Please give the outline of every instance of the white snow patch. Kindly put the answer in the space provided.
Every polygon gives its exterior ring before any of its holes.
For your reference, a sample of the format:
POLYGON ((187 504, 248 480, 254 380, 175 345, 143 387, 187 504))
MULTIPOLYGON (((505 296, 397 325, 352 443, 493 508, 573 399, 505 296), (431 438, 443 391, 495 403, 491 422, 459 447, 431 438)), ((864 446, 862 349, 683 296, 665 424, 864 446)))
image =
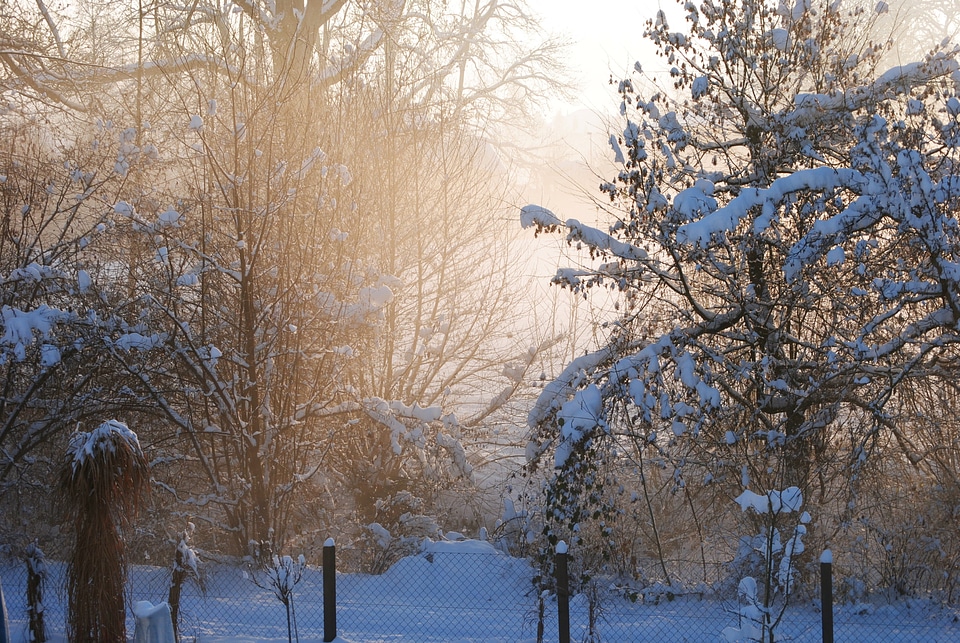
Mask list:
POLYGON ((79 270, 77 277, 78 286, 82 294, 88 292, 92 284, 92 280, 88 272, 84 270, 79 270))
POLYGON ((705 76, 699 76, 692 82, 691 90, 692 98, 696 100, 707 94, 709 90, 709 79, 705 76))
POLYGON ((747 490, 734 500, 743 510, 752 509, 757 513, 762 514, 771 513, 775 514, 799 511, 803 501, 802 493, 798 487, 787 487, 784 491, 772 490, 763 495, 747 490))
POLYGON ((117 441, 126 442, 133 451, 142 453, 137 436, 125 423, 115 420, 109 420, 104 422, 91 432, 76 432, 71 437, 67 452, 71 459, 74 472, 83 464, 86 459, 98 457, 98 454, 107 451, 112 453, 115 449, 117 441))
POLYGON ((53 367, 61 361, 61 354, 60 350, 57 346, 50 344, 45 344, 41 346, 41 367, 53 367))
POLYGON ((538 205, 531 204, 521 207, 521 226, 525 229, 539 225, 545 227, 558 226, 563 224, 554 213, 548 209, 538 205))
POLYGON ((126 351, 137 350, 146 351, 161 345, 163 340, 162 336, 156 333, 149 336, 134 332, 123 334, 113 341, 113 345, 122 350, 126 351))
POLYGON ((845 250, 840 246, 836 246, 829 251, 826 256, 826 261, 828 266, 840 265, 845 261, 845 250))
POLYGON ((173 208, 169 208, 161 213, 158 218, 157 227, 161 229, 166 228, 177 228, 181 227, 183 216, 173 208))
POLYGON ((555 467, 562 467, 572 450, 573 445, 581 441, 586 433, 590 431, 602 423, 602 394, 596 385, 592 384, 574 394, 573 399, 563 404, 557 416, 562 441, 557 450, 555 458, 555 467))

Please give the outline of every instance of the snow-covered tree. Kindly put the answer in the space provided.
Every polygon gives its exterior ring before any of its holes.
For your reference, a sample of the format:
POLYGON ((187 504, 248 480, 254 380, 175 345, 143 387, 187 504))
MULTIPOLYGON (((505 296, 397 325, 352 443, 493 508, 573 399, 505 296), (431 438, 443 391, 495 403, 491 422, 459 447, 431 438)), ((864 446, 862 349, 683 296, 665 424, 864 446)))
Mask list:
MULTIPOLYGON (((397 278, 394 303, 385 311, 384 328, 377 350, 362 365, 363 388, 398 407, 440 408, 447 420, 440 435, 428 430, 426 443, 442 441, 441 460, 454 455, 453 466, 439 466, 434 457, 430 468, 444 472, 445 484, 390 453, 393 447, 382 432, 354 432, 338 445, 338 452, 356 464, 343 468, 357 493, 357 509, 365 523, 371 520, 377 499, 395 507, 390 494, 413 493, 433 505, 440 491, 484 461, 477 444, 491 435, 491 427, 512 417, 515 426, 523 416, 512 407, 530 376, 531 367, 552 344, 552 338, 518 318, 516 311, 525 307, 523 281, 510 277, 518 271, 519 257, 512 253, 504 203, 512 202, 510 179, 504 160, 491 141, 463 130, 449 115, 433 116, 433 108, 420 110, 422 121, 418 127, 404 127, 385 144, 392 150, 386 154, 374 153, 376 136, 366 128, 354 128, 362 143, 353 146, 363 167, 376 168, 357 177, 360 207, 384 214, 380 222, 364 231, 363 242, 379 248, 380 266, 397 278), (371 182, 388 184, 387 190, 370 189, 371 182)), ((478 509, 462 502, 462 496, 449 508, 467 521, 475 519, 478 509)))
POLYGON ((771 490, 762 495, 746 490, 735 500, 744 512, 753 512, 760 520, 761 530, 757 535, 741 537, 736 564, 753 557, 759 578, 747 575, 738 582, 738 595, 744 603, 739 610, 740 627, 725 628, 722 636, 729 641, 757 641, 764 642, 776 640, 775 633, 791 600, 798 576, 796 562, 805 549, 803 538, 812 519, 807 512, 801 512, 803 498, 799 488, 792 487, 782 490, 771 490))
MULTIPOLYGON (((392 294, 389 285, 349 239, 355 204, 350 194, 351 171, 321 150, 318 123, 306 122, 294 135, 295 106, 275 101, 286 78, 273 79, 262 70, 250 70, 255 76, 229 88, 229 75, 193 78, 204 89, 202 109, 181 111, 181 121, 156 123, 157 137, 167 137, 167 162, 150 171, 132 165, 130 190, 113 205, 117 224, 111 231, 126 288, 113 291, 110 304, 130 321, 124 332, 109 336, 104 346, 131 378, 130 395, 166 425, 153 439, 164 444, 156 477, 170 499, 207 508, 199 513, 230 535, 233 552, 266 554, 289 535, 289 520, 302 486, 324 466, 324 451, 334 429, 330 417, 358 411, 360 399, 344 369, 353 356, 368 340, 392 294)), ((232 65, 251 52, 232 49, 232 65)), ((182 91, 180 78, 168 90, 182 91)))
POLYGON ((111 222, 112 203, 124 183, 113 171, 119 140, 105 135, 102 150, 49 137, 42 126, 6 116, 2 120, 4 160, 0 168, 0 302, 3 332, 0 341, 0 484, 5 511, 18 519, 8 525, 12 538, 29 538, 31 527, 50 518, 43 509, 49 505, 49 478, 55 472, 65 437, 79 425, 98 422, 124 407, 123 382, 100 349, 103 336, 115 331, 118 321, 101 296, 101 286, 110 280, 111 264, 100 250, 111 222))
POLYGON ((730 498, 750 487, 762 493, 791 486, 812 500, 811 485, 823 483, 818 463, 845 445, 849 475, 889 436, 912 461, 923 460, 909 436, 905 390, 956 373, 960 291, 956 269, 960 246, 956 213, 960 190, 957 175, 960 107, 956 49, 937 49, 924 60, 879 73, 875 67, 885 48, 863 35, 874 15, 861 9, 847 12, 841 2, 684 2, 686 29, 674 31, 663 11, 648 23, 646 33, 670 72, 664 88, 637 63, 635 77, 621 81, 623 129, 609 138, 620 172, 600 189, 609 199, 610 227, 599 230, 532 205, 522 209, 522 225, 541 231, 564 231, 570 243, 588 249, 601 263, 593 269, 561 270, 554 280, 577 291, 603 285, 621 292, 621 315, 610 323, 607 344, 572 361, 544 390, 528 418, 533 431, 529 459, 553 468, 554 514, 568 528, 627 489, 644 485, 643 465, 666 467, 672 490, 685 490, 689 481, 721 482, 730 498), (602 473, 609 463, 620 463, 613 473, 602 473))
MULTIPOLYGON (((401 442, 402 455, 374 416, 361 420, 363 429, 344 433, 331 454, 342 462, 336 468, 362 522, 385 518, 375 506, 396 507, 410 499, 425 511, 440 498, 440 489, 471 480, 470 471, 483 460, 476 445, 508 413, 531 361, 550 343, 515 321, 523 283, 508 276, 516 262, 507 249, 511 228, 505 204, 514 202, 509 171, 512 148, 503 131, 524 122, 532 100, 557 90, 554 42, 542 41, 535 22, 520 3, 456 3, 428 10, 429 3, 409 2, 388 28, 391 37, 357 75, 365 84, 338 91, 332 101, 344 124, 337 147, 354 173, 359 212, 377 214, 353 239, 377 251, 377 266, 396 278, 393 304, 384 310, 384 327, 376 347, 362 361, 363 392, 387 402, 398 420, 423 437, 423 447, 401 442), (399 409, 431 408, 430 414, 445 421, 426 423, 399 409)), ((458 499, 448 506, 458 516, 473 517, 467 505, 458 499)))

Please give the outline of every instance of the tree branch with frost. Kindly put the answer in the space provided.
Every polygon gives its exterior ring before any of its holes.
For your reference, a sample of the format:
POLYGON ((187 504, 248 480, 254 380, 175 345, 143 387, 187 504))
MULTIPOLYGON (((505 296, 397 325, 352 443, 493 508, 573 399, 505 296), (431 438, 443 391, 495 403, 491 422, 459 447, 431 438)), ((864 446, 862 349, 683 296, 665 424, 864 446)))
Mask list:
MULTIPOLYGON (((237 418, 238 414, 235 398, 216 372, 216 359, 211 358, 211 346, 195 337, 188 323, 180 318, 178 313, 154 299, 151 303, 171 322, 171 327, 177 329, 178 333, 170 339, 177 345, 174 351, 175 358, 187 368, 194 381, 202 383, 208 387, 202 392, 207 399, 212 399, 223 417, 237 418)), ((194 430, 191 422, 189 427, 183 426, 184 430, 190 431, 194 430)), ((181 420, 187 420, 180 415, 181 420)))
POLYGON ((428 444, 425 430, 429 427, 436 432, 434 442, 448 454, 458 477, 469 478, 472 474, 472 466, 468 463, 461 442, 452 434, 444 433, 441 427, 455 430, 459 423, 453 414, 444 414, 440 407, 421 407, 415 402, 411 407, 398 401, 389 401, 378 398, 367 398, 362 401, 362 410, 365 415, 390 431, 391 444, 394 455, 399 456, 404 452, 404 443, 411 445, 419 455, 428 473, 432 475, 437 473, 427 466, 423 455, 428 444), (403 420, 410 422, 409 427, 403 420))
POLYGON ((0 53, 0 62, 4 63, 22 83, 37 93, 41 97, 47 96, 54 101, 64 106, 82 113, 87 111, 87 107, 82 103, 67 97, 59 91, 37 80, 32 72, 24 68, 14 60, 14 57, 8 53, 0 53))
POLYGON ((255 78, 243 72, 242 68, 232 65, 221 57, 205 54, 196 53, 177 56, 166 59, 146 61, 141 65, 134 63, 112 67, 100 67, 90 70, 87 74, 71 75, 73 82, 87 82, 103 85, 116 83, 137 78, 164 77, 204 69, 214 69, 238 79, 242 79, 248 85, 254 86, 258 83, 255 78))
MULTIPOLYGON (((862 341, 866 335, 851 346, 865 360, 882 360, 900 352, 908 345, 915 344, 926 338, 931 332, 955 329, 959 320, 950 308, 942 308, 903 327, 895 337, 881 345, 867 346, 862 341)), ((950 344, 956 343, 957 339, 955 335, 952 340, 944 341, 941 336, 934 344, 940 347, 950 344)))
POLYGON ((127 358, 120 353, 120 349, 113 342, 108 342, 105 348, 114 359, 125 368, 126 372, 139 382, 165 417, 179 427, 188 435, 202 468, 208 479, 218 489, 223 487, 222 483, 206 453, 199 441, 198 432, 192 422, 178 411, 170 402, 165 394, 153 383, 149 369, 143 369, 139 363, 131 364, 127 358))
POLYGON ((519 389, 523 383, 525 375, 531 367, 536 356, 556 345, 562 340, 562 336, 558 335, 554 337, 546 339, 537 346, 532 346, 523 354, 511 363, 520 362, 521 366, 517 368, 513 368, 507 373, 507 367, 503 368, 510 382, 502 391, 489 401, 483 409, 463 422, 464 426, 482 426, 482 422, 505 405, 519 389))
POLYGON ((74 67, 83 71, 71 71, 56 75, 48 70, 34 70, 26 68, 16 61, 17 57, 25 56, 38 57, 38 55, 15 50, 0 50, 0 61, 24 84, 41 96, 47 96, 56 102, 77 112, 85 113, 89 106, 65 95, 60 86, 66 84, 73 91, 82 86, 95 86, 104 87, 131 80, 167 77, 179 73, 187 73, 197 70, 214 68, 242 79, 249 85, 257 85, 256 80, 219 57, 202 54, 187 54, 162 60, 147 61, 140 65, 133 63, 116 66, 92 65, 64 58, 56 59, 66 67, 74 67))
MULTIPOLYGON (((660 402, 659 398, 651 400, 645 383, 647 374, 658 378, 662 368, 662 357, 675 364, 677 379, 681 380, 685 388, 701 400, 706 408, 715 408, 720 406, 719 392, 702 376, 696 373, 696 368, 687 350, 687 346, 694 346, 697 337, 710 332, 718 332, 721 327, 735 322, 737 314, 722 316, 719 326, 717 320, 701 326, 675 330, 650 342, 636 341, 619 344, 612 340, 602 349, 576 358, 552 381, 545 386, 528 415, 528 426, 533 429, 544 426, 570 399, 575 399, 587 383, 596 383, 602 396, 614 395, 618 391, 626 391, 640 409, 649 409, 660 402)), ((537 458, 551 443, 528 446, 528 461, 537 458)))
POLYGON ((466 29, 463 33, 457 34, 461 41, 444 64, 437 66, 436 73, 420 81, 410 92, 410 96, 423 95, 425 103, 429 103, 441 88, 444 80, 469 58, 469 51, 476 46, 477 36, 485 30, 489 21, 495 14, 498 3, 492 2, 486 5, 468 21, 466 29))
MULTIPOLYGON (((31 452, 55 437, 59 432, 63 431, 69 420, 81 417, 66 404, 59 400, 52 401, 41 397, 44 385, 53 382, 59 373, 57 368, 44 368, 40 374, 33 379, 26 390, 6 397, 2 405, 5 411, 5 417, 0 430, 0 482, 7 480, 13 471, 29 460, 31 452), (29 417, 31 409, 42 407, 51 412, 49 419, 38 421, 29 417), (14 444, 6 444, 12 439, 16 439, 14 444), (21 436, 16 434, 23 430, 21 436)), ((96 377, 92 371, 77 377, 73 383, 75 390, 82 391, 96 377)), ((81 410, 88 409, 92 406, 86 396, 74 396, 70 401, 78 405, 81 410)), ((63 360, 69 360, 76 351, 65 347, 61 351, 63 360)))
POLYGON ((36 0, 37 5, 48 27, 56 45, 60 58, 62 59, 66 58, 65 49, 57 26, 43 0, 36 0))
POLYGON ((351 73, 357 70, 379 49, 383 42, 385 34, 383 30, 379 28, 366 36, 362 42, 355 48, 354 53, 349 56, 338 60, 319 71, 318 80, 322 87, 331 87, 341 82, 351 73))

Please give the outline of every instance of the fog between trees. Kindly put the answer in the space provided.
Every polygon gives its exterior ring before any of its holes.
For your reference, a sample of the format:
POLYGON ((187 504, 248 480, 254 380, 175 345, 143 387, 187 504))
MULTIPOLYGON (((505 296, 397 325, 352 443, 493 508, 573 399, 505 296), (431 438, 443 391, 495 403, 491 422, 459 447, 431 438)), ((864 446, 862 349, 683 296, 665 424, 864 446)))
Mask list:
POLYGON ((118 416, 136 430, 152 465, 152 515, 130 536, 149 551, 160 551, 188 520, 199 523, 196 541, 212 550, 242 555, 293 546, 308 548, 334 534, 360 542, 362 526, 382 522, 401 538, 437 535, 433 516, 455 503, 457 522, 476 525, 490 504, 474 491, 476 466, 493 456, 482 444, 499 423, 518 433, 512 400, 558 339, 519 321, 525 294, 506 241, 516 232, 513 165, 524 160, 508 143, 510 129, 522 127, 536 101, 560 92, 558 44, 539 32, 522 6, 510 3, 461 6, 417 3, 335 4, 165 4, 8 7, 4 16, 11 49, 3 54, 9 163, 5 171, 4 301, 7 320, 3 427, 5 503, 34 537, 45 538, 58 519, 47 510, 45 479, 72 431, 118 416), (477 501, 453 500, 456 488, 477 501))

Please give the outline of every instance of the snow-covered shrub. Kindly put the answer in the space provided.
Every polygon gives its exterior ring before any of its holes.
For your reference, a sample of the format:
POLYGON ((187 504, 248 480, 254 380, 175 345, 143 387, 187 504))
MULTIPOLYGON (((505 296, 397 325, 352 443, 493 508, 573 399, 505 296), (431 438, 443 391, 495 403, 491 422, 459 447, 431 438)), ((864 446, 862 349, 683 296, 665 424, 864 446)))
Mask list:
POLYGON ((24 552, 27 569, 27 601, 29 640, 33 643, 44 643, 47 639, 45 617, 44 595, 48 574, 45 556, 42 550, 35 543, 31 543, 26 547, 24 552))
POLYGON ((528 555, 536 539, 536 532, 540 530, 533 522, 533 516, 524 508, 518 508, 514 499, 507 495, 502 498, 503 504, 501 514, 496 521, 492 535, 492 539, 496 547, 505 553, 515 557, 523 557, 528 555))
POLYGON ((781 490, 772 490, 762 495, 746 489, 736 500, 742 510, 759 516, 762 529, 758 534, 741 539, 741 550, 738 554, 738 560, 752 555, 759 558, 759 581, 750 575, 742 578, 738 584, 739 618, 738 627, 728 627, 721 634, 730 643, 742 641, 774 642, 776 629, 790 601, 796 583, 798 558, 805 548, 803 540, 811 519, 807 511, 802 511, 803 494, 796 486, 781 490))
POLYGON ((178 642, 180 638, 182 616, 180 612, 180 598, 184 582, 193 581, 202 591, 204 587, 200 572, 200 559, 190 545, 190 540, 195 530, 195 524, 187 522, 187 526, 180 534, 176 544, 167 601, 170 610, 174 635, 178 642))
POLYGON ((302 579, 306 564, 304 556, 301 554, 296 560, 288 555, 273 555, 269 562, 253 573, 252 580, 259 587, 272 590, 275 596, 285 606, 288 634, 288 643, 299 640, 294 601, 294 590, 296 586, 302 579), (258 574, 263 574, 265 578, 261 578, 258 574))
POLYGON ((402 558, 419 552, 427 538, 437 538, 442 531, 435 517, 421 513, 423 500, 406 491, 376 501, 376 520, 363 526, 358 541, 361 569, 367 573, 378 574, 385 572, 392 564, 402 558))
POLYGON ((764 627, 768 617, 768 613, 760 607, 761 602, 758 596, 758 588, 755 578, 747 576, 743 578, 738 585, 737 597, 739 605, 738 610, 738 626, 725 628, 721 633, 722 638, 729 643, 740 643, 764 641, 764 627))

